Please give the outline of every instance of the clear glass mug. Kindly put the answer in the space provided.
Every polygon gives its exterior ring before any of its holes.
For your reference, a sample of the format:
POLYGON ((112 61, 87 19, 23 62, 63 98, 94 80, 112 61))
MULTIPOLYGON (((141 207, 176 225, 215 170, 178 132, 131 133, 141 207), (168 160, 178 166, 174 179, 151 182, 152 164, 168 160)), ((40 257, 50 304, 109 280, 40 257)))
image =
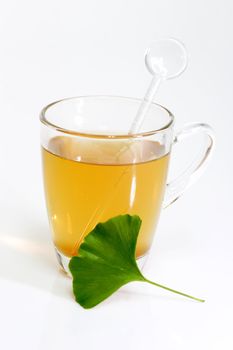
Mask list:
POLYGON ((68 264, 70 257, 77 255, 79 247, 85 236, 95 227, 98 222, 103 222, 112 217, 122 214, 139 215, 142 220, 142 224, 138 239, 135 257, 140 258, 146 255, 151 246, 161 209, 175 201, 193 181, 197 179, 213 148, 214 143, 212 130, 208 125, 196 123, 186 126, 174 136, 173 134, 174 116, 165 107, 152 103, 139 133, 129 135, 129 131, 141 102, 137 99, 113 96, 87 96, 60 100, 49 105, 43 109, 40 116, 41 124, 41 138, 45 194, 48 214, 53 240, 59 263, 64 270, 68 273, 68 264), (204 139, 199 155, 179 177, 168 183, 167 178, 170 157, 172 146, 193 134, 202 134, 204 139))

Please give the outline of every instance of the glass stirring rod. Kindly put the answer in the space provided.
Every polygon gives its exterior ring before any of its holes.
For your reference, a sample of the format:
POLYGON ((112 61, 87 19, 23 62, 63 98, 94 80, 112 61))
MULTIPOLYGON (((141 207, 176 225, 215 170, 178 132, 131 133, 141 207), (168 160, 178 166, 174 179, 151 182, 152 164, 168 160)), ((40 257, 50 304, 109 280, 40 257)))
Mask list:
MULTIPOLYGON (((153 76, 152 80, 132 124, 128 133, 131 134, 135 134, 139 132, 149 108, 160 85, 163 81, 177 77, 186 69, 188 60, 187 52, 183 44, 176 39, 170 38, 160 39, 153 42, 151 46, 147 50, 145 60, 146 67, 153 76)), ((129 166, 121 175, 114 185, 114 192, 109 191, 108 195, 100 200, 99 204, 86 225, 81 236, 74 246, 74 255, 87 232, 87 228, 93 223, 96 222, 98 217, 100 218, 103 213, 110 203, 114 194, 118 189, 118 187, 124 175, 128 170, 129 166)), ((118 157, 130 147, 130 143, 122 147, 115 157, 118 157)))

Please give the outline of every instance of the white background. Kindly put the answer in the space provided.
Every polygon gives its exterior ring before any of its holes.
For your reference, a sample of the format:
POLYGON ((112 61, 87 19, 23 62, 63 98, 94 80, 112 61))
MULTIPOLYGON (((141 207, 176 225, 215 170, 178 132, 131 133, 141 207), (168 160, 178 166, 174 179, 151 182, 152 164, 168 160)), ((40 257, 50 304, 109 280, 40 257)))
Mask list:
POLYGON ((233 348, 232 322, 233 306, 232 297, 233 293, 232 180, 232 104, 233 70, 232 26, 233 6, 231 0, 194 1, 155 0, 133 1, 125 0, 21 1, 1 0, 0 6, 0 229, 0 340, 2 349, 67 349, 71 348, 92 349, 144 349, 177 350, 190 349, 229 350, 233 348), (50 238, 44 202, 41 175, 38 114, 43 106, 54 100, 75 95, 98 94, 113 94, 142 97, 150 78, 144 66, 143 57, 146 47, 151 40, 163 36, 179 37, 186 45, 190 54, 190 65, 184 75, 178 79, 164 84, 156 99, 175 113, 177 126, 193 121, 203 121, 211 124, 215 130, 217 145, 211 164, 199 182, 171 207, 163 212, 151 255, 145 270, 147 276, 156 281, 207 299, 205 304, 199 304, 170 294, 151 286, 132 284, 124 288, 94 310, 86 311, 73 301, 70 280, 65 278, 58 270, 50 238))

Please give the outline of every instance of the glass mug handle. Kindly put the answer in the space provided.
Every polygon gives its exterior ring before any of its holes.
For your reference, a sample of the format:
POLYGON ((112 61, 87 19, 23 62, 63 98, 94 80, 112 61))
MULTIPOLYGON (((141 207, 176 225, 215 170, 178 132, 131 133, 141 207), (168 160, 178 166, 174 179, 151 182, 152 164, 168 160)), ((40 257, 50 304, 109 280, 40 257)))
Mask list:
POLYGON ((209 125, 201 123, 193 123, 185 126, 179 131, 176 134, 173 141, 173 145, 175 145, 183 140, 198 134, 203 135, 205 143, 201 150, 199 155, 193 160, 189 167, 184 170, 179 176, 167 183, 166 188, 165 196, 163 206, 164 209, 176 201, 184 192, 188 188, 194 183, 195 183, 202 173, 212 154, 213 148, 215 143, 214 138, 214 134, 212 129, 209 125))

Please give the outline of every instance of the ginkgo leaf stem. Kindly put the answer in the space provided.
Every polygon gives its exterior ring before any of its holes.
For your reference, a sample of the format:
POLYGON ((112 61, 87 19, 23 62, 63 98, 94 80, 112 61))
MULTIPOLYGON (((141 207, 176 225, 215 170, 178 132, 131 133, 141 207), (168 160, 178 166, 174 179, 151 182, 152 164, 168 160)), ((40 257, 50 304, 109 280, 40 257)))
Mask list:
POLYGON ((187 294, 170 288, 160 284, 156 283, 145 278, 145 280, 144 281, 156 286, 162 288, 166 290, 180 295, 194 300, 200 302, 205 302, 205 300, 198 298, 195 297, 187 294))

